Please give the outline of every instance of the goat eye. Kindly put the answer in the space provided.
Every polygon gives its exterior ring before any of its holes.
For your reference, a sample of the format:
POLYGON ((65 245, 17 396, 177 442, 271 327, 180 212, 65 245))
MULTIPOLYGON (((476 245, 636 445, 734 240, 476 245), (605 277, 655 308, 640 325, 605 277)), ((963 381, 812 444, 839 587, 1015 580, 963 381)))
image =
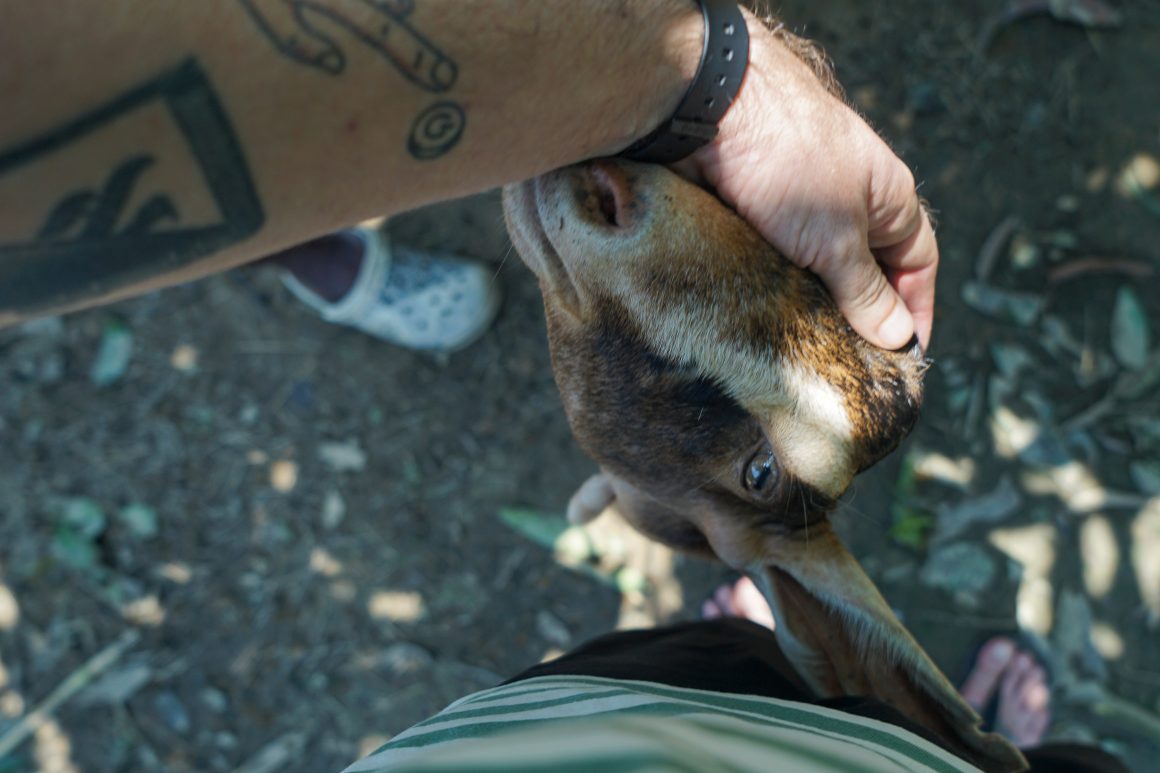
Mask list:
POLYGON ((776 462, 774 454, 771 450, 765 449, 754 455, 746 465, 743 484, 747 490, 755 492, 764 493, 770 490, 776 482, 777 476, 776 462))

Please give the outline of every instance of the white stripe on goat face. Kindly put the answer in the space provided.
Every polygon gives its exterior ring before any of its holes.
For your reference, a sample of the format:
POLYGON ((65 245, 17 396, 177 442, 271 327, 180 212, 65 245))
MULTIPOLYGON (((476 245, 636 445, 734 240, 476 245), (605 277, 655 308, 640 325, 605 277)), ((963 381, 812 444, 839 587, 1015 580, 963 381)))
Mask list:
POLYGON ((853 458, 854 444, 854 430, 847 411, 846 400, 836 387, 803 366, 781 360, 779 364, 780 380, 787 392, 788 406, 775 415, 765 416, 758 410, 766 432, 778 454, 779 462, 784 470, 820 492, 835 498, 845 490, 855 474, 853 458))
POLYGON ((651 306, 646 298, 635 304, 624 305, 646 335, 654 351, 674 361, 690 363, 704 376, 711 378, 761 423, 783 470, 827 496, 838 497, 850 483, 856 471, 854 463, 854 428, 849 415, 846 397, 805 363, 794 361, 784 356, 772 358, 721 343, 730 337, 717 327, 727 323, 715 308, 690 303, 685 306, 667 309, 651 306))

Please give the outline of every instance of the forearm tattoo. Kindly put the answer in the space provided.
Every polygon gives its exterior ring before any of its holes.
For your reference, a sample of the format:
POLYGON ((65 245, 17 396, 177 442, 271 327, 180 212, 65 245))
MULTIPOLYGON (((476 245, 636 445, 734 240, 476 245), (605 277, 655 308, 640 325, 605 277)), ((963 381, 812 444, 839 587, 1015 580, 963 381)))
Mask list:
MULTIPOLYGON (((414 7, 414 0, 238 0, 278 51, 293 61, 333 76, 341 76, 346 70, 348 58, 337 36, 352 38, 373 50, 413 85, 433 94, 443 94, 453 89, 458 76, 458 67, 455 61, 418 30, 409 19, 414 7)), ((446 154, 460 141, 466 125, 466 114, 460 103, 442 98, 423 109, 413 122, 406 145, 407 152, 416 160, 434 160, 446 154)))
POLYGON ((112 163, 103 182, 71 191, 47 207, 41 220, 24 239, 0 242, 0 319, 48 312, 186 267, 200 257, 214 253, 255 233, 264 223, 264 215, 247 163, 227 116, 199 65, 191 59, 67 124, 16 147, 0 149, 0 193, 50 191, 62 153, 75 151, 82 156, 86 145, 107 142, 121 132, 131 132, 164 115, 163 133, 156 146, 179 150, 133 153, 112 163), (149 173, 161 164, 180 164, 197 169, 203 185, 179 192, 161 190, 149 173), (182 202, 201 201, 198 217, 186 218, 182 202), (206 217, 205 201, 211 201, 216 212, 206 217))

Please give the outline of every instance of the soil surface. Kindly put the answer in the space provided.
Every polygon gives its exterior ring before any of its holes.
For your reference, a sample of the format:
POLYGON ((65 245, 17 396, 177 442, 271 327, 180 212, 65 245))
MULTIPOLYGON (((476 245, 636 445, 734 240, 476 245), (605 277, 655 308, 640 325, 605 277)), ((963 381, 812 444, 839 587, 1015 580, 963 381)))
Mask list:
MULTIPOLYGON (((403 351, 321 322, 287 294, 269 270, 258 267, 0 335, 0 737, 102 649, 120 640, 119 656, 18 749, 0 760, 0 770, 336 770, 452 700, 617 626, 689 617, 725 572, 642 543, 616 524, 598 524, 579 559, 571 532, 550 549, 541 535, 594 466, 572 442, 550 372, 539 292, 503 232, 498 196, 493 193, 407 215, 388 225, 398 242, 449 250, 492 264, 507 299, 494 329, 469 349, 442 359, 403 351), (95 386, 90 372, 104 338, 133 342, 127 369, 106 386, 95 386)), ((930 3, 785 0, 780 12, 788 24, 826 46, 852 99, 912 166, 940 220, 940 297, 924 418, 905 448, 862 477, 834 519, 890 602, 953 680, 961 677, 972 650, 991 631, 1017 631, 1050 667, 1056 697, 1053 736, 1102 743, 1143 772, 1160 752, 1160 499, 1160 284, 1160 102, 1160 5, 1123 1, 1124 26, 1099 32, 1037 14, 997 29, 983 52, 977 46, 999 2, 930 3)))

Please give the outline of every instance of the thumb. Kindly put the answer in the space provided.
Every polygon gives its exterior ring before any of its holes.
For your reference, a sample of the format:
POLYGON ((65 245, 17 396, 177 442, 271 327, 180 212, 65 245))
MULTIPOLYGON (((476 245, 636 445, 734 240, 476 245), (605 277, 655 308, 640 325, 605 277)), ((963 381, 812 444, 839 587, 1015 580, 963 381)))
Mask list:
POLYGON ((905 304, 891 285, 867 246, 863 245, 860 250, 845 258, 812 267, 819 275, 853 329, 870 343, 885 349, 896 350, 910 343, 915 334, 915 323, 905 304))

